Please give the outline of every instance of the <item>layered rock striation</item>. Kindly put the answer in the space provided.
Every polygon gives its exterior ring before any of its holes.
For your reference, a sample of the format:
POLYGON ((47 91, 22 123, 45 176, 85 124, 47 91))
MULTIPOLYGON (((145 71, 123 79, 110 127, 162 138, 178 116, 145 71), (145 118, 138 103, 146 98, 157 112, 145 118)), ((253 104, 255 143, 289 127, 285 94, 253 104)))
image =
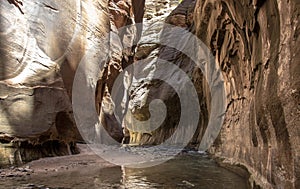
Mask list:
MULTIPOLYGON (((72 154, 77 152, 75 142, 81 138, 75 124, 71 102, 73 80, 77 67, 85 53, 92 49, 97 48, 100 38, 109 31, 109 18, 107 14, 107 1, 54 1, 23 1, 22 12, 5 1, 1 2, 0 9, 1 13, 0 50, 0 111, 1 165, 20 163, 41 157, 72 154)), ((105 51, 98 49, 101 55, 105 51)))
POLYGON ((299 41, 299 1, 267 1, 198 1, 194 13, 195 32, 197 36, 211 48, 221 69, 225 80, 227 99, 227 107, 224 124, 218 139, 211 150, 216 156, 223 157, 233 164, 237 163, 246 166, 251 173, 254 180, 259 181, 260 185, 266 188, 276 187, 281 188, 299 188, 299 124, 299 91, 300 87, 299 82, 299 49, 297 45, 299 41))

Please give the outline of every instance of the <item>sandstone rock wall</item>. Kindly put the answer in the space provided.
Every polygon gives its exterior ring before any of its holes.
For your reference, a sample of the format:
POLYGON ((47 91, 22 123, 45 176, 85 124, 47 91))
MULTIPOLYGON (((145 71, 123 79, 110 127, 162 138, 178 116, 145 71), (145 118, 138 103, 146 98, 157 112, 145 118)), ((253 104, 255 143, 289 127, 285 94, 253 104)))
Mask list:
POLYGON ((300 137, 299 106, 300 82, 299 73, 300 69, 299 60, 299 16, 299 1, 211 1, 199 0, 195 8, 194 19, 196 33, 212 50, 222 70, 225 81, 227 98, 227 107, 224 125, 219 137, 211 151, 217 156, 223 157, 230 163, 242 164, 248 168, 252 174, 252 178, 265 188, 300 188, 299 159, 299 143, 300 137))
MULTIPOLYGON (((123 116, 123 111, 127 110, 126 100, 128 99, 118 98, 116 102, 112 98, 112 90, 116 80, 121 73, 122 72, 126 72, 129 80, 127 85, 130 85, 132 74, 130 71, 124 71, 125 68, 133 63, 133 59, 137 42, 141 35, 142 27, 141 23, 143 19, 145 1, 111 0, 109 3, 108 7, 110 15, 110 28, 109 39, 110 43, 109 50, 109 59, 107 63, 105 63, 104 67, 101 71, 99 79, 97 82, 96 91, 96 108, 99 115, 100 125, 96 127, 96 139, 101 143, 108 139, 102 133, 107 131, 112 138, 121 143, 123 139, 127 138, 127 133, 123 132, 122 124, 123 116)), ((127 88, 124 88, 124 85, 120 85, 118 89, 118 94, 127 94, 127 88)))
POLYGON ((129 138, 128 142, 133 145, 159 144, 169 138, 175 128, 175 124, 176 120, 169 119, 168 117, 178 117, 181 109, 174 105, 174 99, 168 101, 171 104, 165 105, 170 108, 165 112, 161 108, 157 108, 150 117, 149 103, 158 98, 162 100, 167 104, 167 99, 174 97, 178 102, 178 97, 174 91, 167 85, 152 79, 153 75, 156 71, 157 59, 164 55, 163 54, 172 56, 173 51, 169 51, 165 53, 160 53, 161 46, 160 37, 163 31, 164 24, 166 19, 179 3, 175 0, 165 1, 146 1, 142 35, 137 45, 137 49, 135 54, 133 68, 133 80, 129 89, 129 98, 128 109, 124 121, 124 125, 129 134, 129 138), (155 120, 154 119, 151 123, 148 121, 149 127, 153 127, 148 131, 139 132, 139 130, 143 130, 138 123, 145 124, 145 121, 157 116, 162 117, 167 113, 166 118, 161 121, 163 121, 162 125, 156 125, 155 120), (163 88, 166 92, 161 92, 163 88), (156 131, 154 127, 159 127, 156 131), (162 99, 163 94, 166 98, 162 99), (165 128, 169 126, 169 130, 165 128))
MULTIPOLYGON (((76 146, 74 142, 80 139, 73 117, 71 102, 73 78, 77 67, 85 53, 91 49, 97 49, 100 37, 109 32, 109 19, 107 13, 108 1, 55 1, 31 1, 23 0, 22 13, 15 7, 4 1, 0 4, 1 17, 0 45, 0 102, 1 164, 12 164, 30 160, 45 156, 63 155, 76 153, 76 146)), ((99 49, 100 56, 106 52, 99 49)))

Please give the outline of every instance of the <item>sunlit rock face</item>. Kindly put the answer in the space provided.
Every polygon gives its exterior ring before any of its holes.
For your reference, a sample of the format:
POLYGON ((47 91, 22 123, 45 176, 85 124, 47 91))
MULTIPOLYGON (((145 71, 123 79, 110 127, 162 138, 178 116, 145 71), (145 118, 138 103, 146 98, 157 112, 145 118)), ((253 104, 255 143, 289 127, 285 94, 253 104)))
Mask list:
POLYGON ((71 96, 73 80, 76 69, 84 54, 92 48, 97 48, 100 37, 109 32, 109 18, 107 14, 107 1, 94 1, 84 0, 68 1, 52 0, 30 1, 24 0, 21 7, 24 15, 15 7, 6 1, 1 2, 0 7, 0 45, 0 116, 1 160, 0 164, 18 163, 46 156, 64 155, 77 152, 74 142, 80 138, 74 122, 71 104, 71 96))
MULTIPOLYGON (((191 17, 195 3, 195 1, 187 1, 180 5, 178 1, 146 1, 146 9, 144 17, 144 26, 141 38, 137 46, 137 50, 135 56, 133 80, 129 92, 129 97, 128 110, 124 120, 125 128, 129 131, 130 137, 129 143, 136 145, 160 144, 169 138, 175 132, 180 116, 180 103, 178 96, 172 87, 165 82, 160 81, 153 78, 157 71, 157 66, 161 59, 173 63, 189 74, 201 74, 200 68, 193 73, 193 65, 189 64, 191 60, 175 50, 161 45, 160 37, 164 33, 164 23, 168 23, 178 27, 188 29, 191 25, 191 17), (151 104, 157 99, 163 100, 164 106, 160 103, 154 103, 151 111, 151 104)), ((170 70, 165 70, 165 72, 173 72, 170 70)), ((199 94, 199 98, 202 98, 202 94, 199 94)), ((204 90, 197 90, 201 93, 204 90)), ((175 136, 179 138, 184 136, 175 136)), ((174 74, 177 74, 175 69, 174 74)), ((180 85, 184 83, 177 83, 180 85)), ((203 118, 208 116, 203 116, 203 118)))
MULTIPOLYGON (((142 28, 134 27, 130 30, 120 33, 121 27, 142 22, 144 11, 144 1, 138 0, 104 0, 94 1, 90 0, 60 1, 23 1, 23 6, 20 5, 21 10, 5 1, 1 5, 1 45, 0 84, 1 90, 0 95, 0 123, 1 141, 8 147, 3 147, 1 160, 3 164, 18 163, 45 156, 62 155, 76 153, 74 142, 81 138, 75 124, 71 102, 74 82, 76 71, 80 70, 81 75, 77 76, 76 85, 83 85, 89 89, 93 89, 97 83, 94 103, 99 117, 92 117, 84 123, 79 122, 79 127, 90 127, 85 130, 90 133, 81 133, 89 139, 102 140, 101 135, 106 130, 112 138, 119 142, 123 139, 123 133, 121 125, 114 113, 116 102, 112 101, 110 93, 115 80, 124 67, 133 63, 134 45, 139 38, 142 28), (98 70, 93 67, 86 67, 86 62, 90 62, 98 67, 101 60, 104 65, 103 69, 98 70), (90 75, 96 75, 96 80, 90 79, 90 75), (89 122, 99 122, 100 127, 96 124, 89 124, 89 122)), ((82 106, 90 105, 92 97, 87 91, 82 97, 76 96, 75 100, 81 101, 82 106)), ((88 116, 94 113, 86 111, 83 116, 88 116)))
POLYGON ((117 93, 122 95, 127 93, 128 86, 131 81, 132 73, 124 70, 127 66, 132 65, 136 44, 140 37, 142 28, 141 24, 143 19, 145 0, 109 0, 108 7, 110 17, 109 48, 110 51, 108 60, 100 71, 99 79, 97 82, 95 98, 96 108, 99 115, 100 123, 96 128, 96 133, 95 140, 101 143, 105 143, 108 139, 102 134, 107 132, 110 136, 118 142, 121 143, 123 139, 127 137, 127 133, 123 132, 122 123, 124 111, 126 110, 127 99, 122 97, 118 98, 114 101, 112 98, 112 90, 118 77, 123 72, 128 77, 128 81, 124 80, 125 85, 122 84, 117 87, 117 93))
MULTIPOLYGON (((161 4, 146 3, 146 8, 144 23, 144 29, 141 39, 138 44, 135 56, 133 81, 129 91, 130 98, 127 112, 124 123, 131 134, 129 144, 140 145, 146 145, 161 144, 167 140, 172 136, 172 145, 181 144, 182 139, 186 137, 186 133, 191 133, 187 147, 190 148, 198 148, 208 123, 210 109, 209 105, 210 99, 210 92, 208 84, 200 68, 191 58, 179 50, 162 43, 168 35, 173 40, 178 41, 177 47, 183 47, 186 51, 188 47, 185 41, 180 40, 180 35, 174 34, 168 30, 168 27, 180 28, 181 32, 188 32, 192 36, 194 8, 196 4, 196 0, 187 0, 178 5, 179 1, 172 1, 161 4), (181 107, 182 103, 179 95, 171 84, 178 86, 184 86, 188 84, 185 79, 180 78, 178 69, 173 68, 175 67, 183 71, 184 75, 189 76, 197 94, 192 98, 197 98, 197 102, 193 99, 187 100, 193 103, 200 102, 198 107, 199 118, 197 118, 198 126, 195 130, 187 125, 183 126, 183 131, 178 130, 181 117, 183 111, 187 112, 189 108, 182 110, 181 107), (170 74, 171 83, 153 78, 156 76, 170 74), (159 65, 171 63, 174 67, 162 71, 159 65), (162 100, 164 107, 160 101, 159 103, 157 99, 162 100), (175 131, 179 131, 175 135, 175 131)), ((185 117, 182 119, 194 119, 193 114, 189 114, 190 117, 185 117)), ((214 79, 215 83, 221 82, 217 75, 214 79)), ((183 88, 179 87, 178 90, 182 92, 183 88)), ((188 51, 196 50, 192 48, 188 51)), ((198 56, 196 51, 194 55, 198 56)))
POLYGON ((252 174, 252 178, 265 188, 300 188, 299 156, 300 132, 299 127, 300 123, 299 98, 300 91, 299 38, 299 1, 246 1, 214 1, 198 0, 194 14, 195 31, 198 37, 211 48, 222 70, 226 86, 227 102, 227 107, 225 121, 219 137, 211 151, 220 157, 224 157, 229 162, 245 165, 252 174))

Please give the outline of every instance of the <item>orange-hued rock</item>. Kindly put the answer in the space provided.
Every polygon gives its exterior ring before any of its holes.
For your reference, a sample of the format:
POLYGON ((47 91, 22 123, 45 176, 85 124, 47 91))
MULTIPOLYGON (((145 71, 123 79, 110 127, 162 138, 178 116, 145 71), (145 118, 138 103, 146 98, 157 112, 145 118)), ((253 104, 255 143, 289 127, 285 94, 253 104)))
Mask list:
POLYGON ((202 40, 211 48, 222 70, 226 86, 227 106, 223 128, 215 145, 211 150, 216 156, 225 158, 229 163, 245 165, 252 174, 251 179, 255 180, 265 188, 300 188, 300 157, 299 148, 300 144, 299 115, 300 90, 299 37, 299 1, 250 1, 246 0, 240 1, 214 1, 198 0, 194 13, 195 30, 197 35, 202 40))

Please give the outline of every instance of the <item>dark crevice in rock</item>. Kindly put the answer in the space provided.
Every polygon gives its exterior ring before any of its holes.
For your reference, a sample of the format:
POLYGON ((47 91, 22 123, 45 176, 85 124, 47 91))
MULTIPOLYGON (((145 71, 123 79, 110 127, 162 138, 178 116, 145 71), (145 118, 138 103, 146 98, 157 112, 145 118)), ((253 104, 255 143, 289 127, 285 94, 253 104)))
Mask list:
POLYGON ((28 140, 18 141, 14 140, 16 141, 12 141, 9 143, 1 144, 0 146, 1 150, 9 154, 14 154, 11 156, 7 157, 2 153, 0 156, 0 167, 5 167, 11 165, 20 165, 27 162, 41 158, 46 157, 62 156, 65 155, 78 154, 79 152, 74 142, 69 143, 65 143, 59 140, 48 140, 38 144, 32 143, 28 140))
POLYGON ((60 11, 58 9, 51 6, 52 5, 48 5, 44 3, 43 2, 44 7, 49 9, 55 12, 56 12, 60 11))
POLYGON ((24 14, 24 13, 21 8, 20 6, 23 6, 23 4, 21 0, 6 0, 11 4, 12 4, 17 7, 22 14, 24 14))
POLYGON ((242 101, 246 100, 246 97, 240 97, 236 99, 231 99, 227 106, 225 113, 226 112, 227 112, 230 107, 231 106, 237 101, 242 101))

